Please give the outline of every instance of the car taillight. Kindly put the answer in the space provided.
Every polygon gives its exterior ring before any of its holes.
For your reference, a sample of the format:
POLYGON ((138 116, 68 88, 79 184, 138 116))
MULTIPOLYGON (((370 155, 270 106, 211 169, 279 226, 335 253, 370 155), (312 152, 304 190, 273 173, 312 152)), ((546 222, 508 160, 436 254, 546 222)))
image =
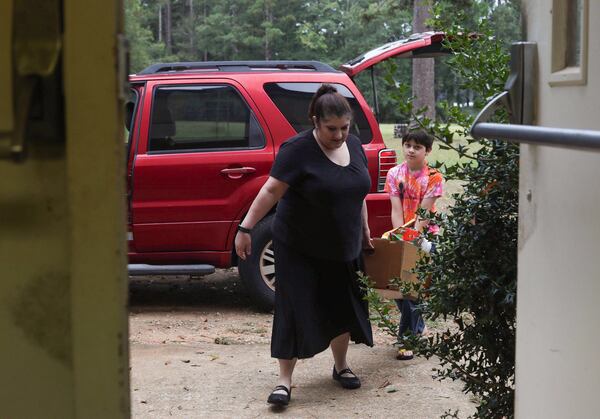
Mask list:
POLYGON ((382 149, 379 153, 379 158, 378 181, 377 188, 378 192, 383 192, 385 184, 388 171, 392 168, 397 164, 397 160, 396 151, 392 149, 382 149))

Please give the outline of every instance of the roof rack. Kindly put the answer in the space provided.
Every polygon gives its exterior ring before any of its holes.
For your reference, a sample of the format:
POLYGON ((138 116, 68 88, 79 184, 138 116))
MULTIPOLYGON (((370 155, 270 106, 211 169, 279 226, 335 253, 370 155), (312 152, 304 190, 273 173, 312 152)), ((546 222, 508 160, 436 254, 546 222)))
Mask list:
POLYGON ((152 65, 146 68, 137 74, 142 75, 172 72, 193 71, 209 71, 240 72, 283 70, 298 71, 336 72, 338 71, 326 64, 316 61, 206 61, 204 62, 184 62, 162 63, 152 65))

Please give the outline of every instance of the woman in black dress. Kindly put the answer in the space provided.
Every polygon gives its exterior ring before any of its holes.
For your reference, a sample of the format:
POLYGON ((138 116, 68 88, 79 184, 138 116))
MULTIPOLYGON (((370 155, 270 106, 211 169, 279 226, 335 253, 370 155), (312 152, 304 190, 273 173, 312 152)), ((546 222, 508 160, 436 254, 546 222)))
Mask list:
POLYGON ((345 388, 360 388, 360 380, 348 367, 346 356, 349 340, 373 346, 372 332, 368 316, 368 308, 358 284, 356 272, 361 266, 360 254, 363 246, 371 247, 365 199, 371 185, 366 158, 360 140, 349 133, 352 113, 347 101, 332 85, 323 84, 315 94, 310 104, 309 115, 314 124, 314 129, 302 132, 282 144, 267 181, 258 194, 241 224, 235 239, 236 254, 244 260, 251 251, 251 229, 278 203, 276 214, 272 227, 274 240, 275 264, 277 279, 271 349, 272 356, 279 359, 280 373, 278 384, 268 398, 268 402, 277 405, 288 405, 290 399, 292 374, 297 358, 310 358, 330 346, 334 357, 333 378, 345 388))

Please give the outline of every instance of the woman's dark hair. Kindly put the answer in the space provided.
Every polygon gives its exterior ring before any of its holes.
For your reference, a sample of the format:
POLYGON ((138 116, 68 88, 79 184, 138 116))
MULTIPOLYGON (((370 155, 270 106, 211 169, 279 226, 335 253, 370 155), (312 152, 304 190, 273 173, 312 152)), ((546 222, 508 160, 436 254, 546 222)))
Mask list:
POLYGON ((309 120, 313 121, 313 115, 319 121, 322 119, 326 119, 332 116, 339 117, 347 116, 352 117, 352 111, 348 102, 337 90, 334 86, 324 83, 319 88, 312 98, 309 106, 309 110, 308 114, 309 120))
POLYGON ((410 140, 414 140, 418 144, 424 146, 427 151, 431 151, 434 141, 434 137, 425 131, 421 129, 414 131, 410 131, 403 135, 402 140, 402 144, 410 140))

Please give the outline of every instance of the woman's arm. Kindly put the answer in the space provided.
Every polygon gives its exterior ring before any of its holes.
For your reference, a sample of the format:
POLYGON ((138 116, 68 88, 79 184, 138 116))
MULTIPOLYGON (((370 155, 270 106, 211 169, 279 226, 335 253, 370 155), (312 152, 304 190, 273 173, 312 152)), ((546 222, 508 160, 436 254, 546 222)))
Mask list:
MULTIPOLYGON (((281 198, 287 190, 289 185, 270 176, 252 203, 246 216, 240 225, 245 228, 252 229, 271 209, 281 198)), ((250 234, 238 231, 235 238, 235 244, 236 254, 244 261, 247 255, 251 255, 251 238, 250 234)))
POLYGON ((366 200, 363 200, 362 211, 361 210, 362 220, 363 242, 363 247, 373 248, 373 245, 371 239, 370 233, 370 229, 368 223, 368 214, 366 200))
POLYGON ((391 206, 391 219, 393 228, 397 228, 403 225, 404 223, 403 211, 402 206, 402 202, 400 198, 396 196, 390 196, 391 206))

